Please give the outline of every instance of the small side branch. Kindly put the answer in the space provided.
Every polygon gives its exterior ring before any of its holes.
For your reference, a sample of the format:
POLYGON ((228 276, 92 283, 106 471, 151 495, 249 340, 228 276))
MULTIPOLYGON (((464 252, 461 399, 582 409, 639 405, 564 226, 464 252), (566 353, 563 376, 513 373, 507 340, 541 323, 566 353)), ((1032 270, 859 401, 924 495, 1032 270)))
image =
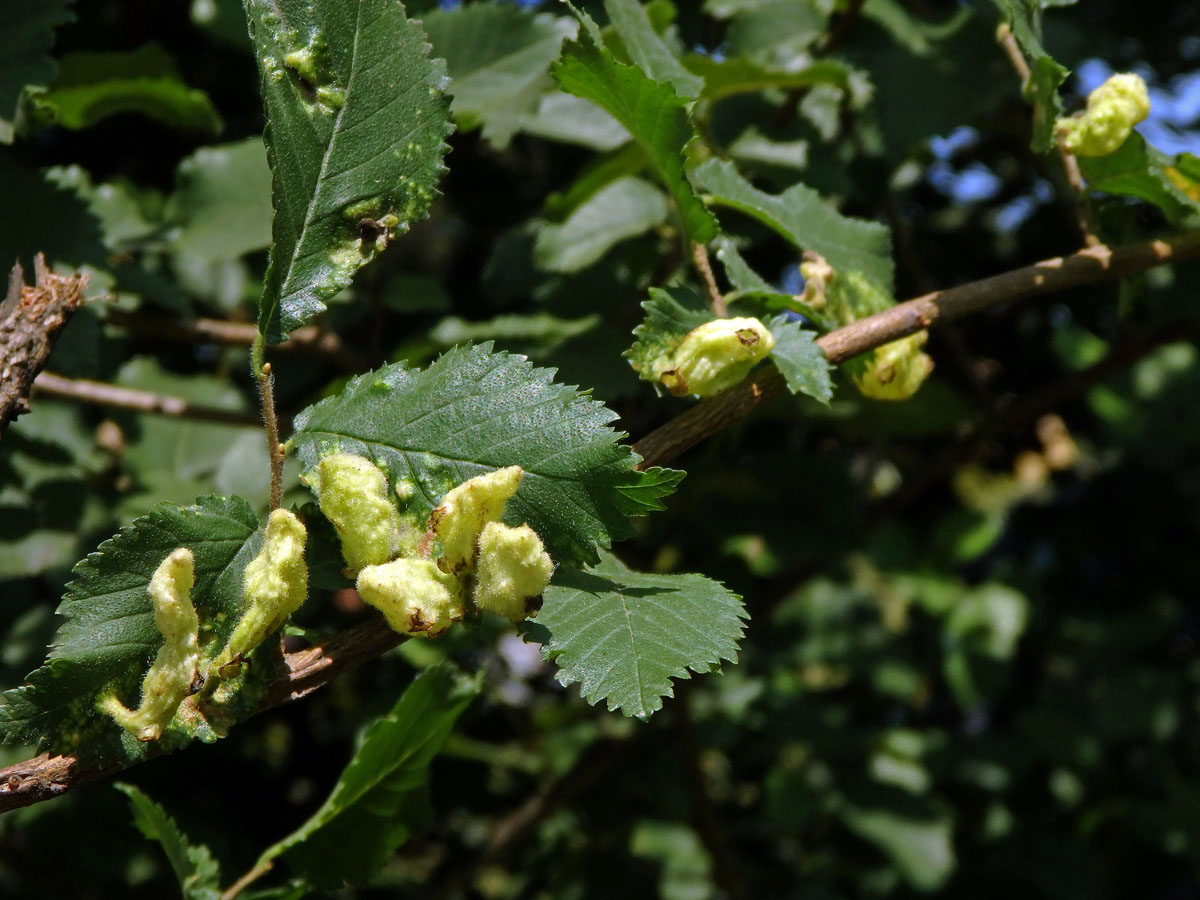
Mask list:
MULTIPOLYGON (((233 346, 249 346, 254 344, 258 332, 255 324, 203 318, 182 321, 161 316, 127 312, 116 309, 108 309, 105 320, 134 334, 186 343, 209 343, 233 346)), ((286 341, 273 347, 273 351, 301 353, 323 357, 350 371, 359 371, 364 367, 362 359, 345 346, 337 334, 312 325, 298 329, 290 334, 286 341)))
MULTIPOLYGON (((1092 221, 1085 193, 1086 187, 1075 155, 1060 142, 1056 142, 1058 151, 1068 182, 1074 193, 1074 203, 1077 221, 1085 246, 1092 247, 1099 246, 1100 242, 1092 221)), ((1002 23, 997 29, 996 38, 1021 82, 1023 93, 1030 82, 1032 73, 1008 25, 1002 23)))
POLYGON ((236 425, 254 425, 259 421, 253 414, 196 405, 181 397, 157 394, 84 379, 71 379, 48 372, 41 372, 33 383, 33 393, 38 396, 54 397, 138 412, 156 414, 176 418, 236 425))
POLYGON ((693 243, 693 260, 705 283, 713 310, 716 315, 724 318, 727 314, 727 309, 724 298, 717 284, 706 247, 700 243, 693 243))
MULTIPOLYGON (((1200 231, 1111 248, 1103 245, 1083 249, 1069 256, 1053 258, 991 277, 917 297, 820 337, 817 342, 831 363, 839 364, 857 355, 927 328, 1007 302, 1109 280, 1162 264, 1200 258, 1200 231)), ((665 464, 704 439, 748 414, 751 410, 785 391, 783 377, 770 370, 706 400, 647 435, 633 447, 643 457, 642 468, 665 464)))
POLYGON ((89 278, 82 273, 63 278, 50 272, 42 255, 38 254, 35 260, 35 284, 26 285, 21 265, 17 262, 10 275, 5 298, 0 307, 0 434, 21 414, 30 411, 29 398, 35 379, 45 366, 57 336, 75 311, 83 305, 83 293, 89 278))
MULTIPOLYGON (((274 381, 270 363, 263 363, 256 368, 255 375, 260 397, 262 416, 265 428, 270 474, 270 511, 279 508, 282 498, 282 474, 285 449, 279 441, 279 431, 274 399, 273 388, 274 381)), ((261 351, 255 355, 261 356, 261 351)))

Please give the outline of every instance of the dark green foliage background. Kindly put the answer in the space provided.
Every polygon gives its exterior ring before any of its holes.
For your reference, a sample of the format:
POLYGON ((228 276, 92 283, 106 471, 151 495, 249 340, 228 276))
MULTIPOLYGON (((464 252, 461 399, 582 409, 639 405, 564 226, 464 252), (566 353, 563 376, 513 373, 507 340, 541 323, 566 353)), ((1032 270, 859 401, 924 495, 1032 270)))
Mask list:
MULTIPOLYGON (((982 314, 931 337, 937 373, 908 404, 864 402, 840 380, 832 405, 782 400, 675 461, 689 474, 664 511, 644 519, 619 554, 639 571, 704 572, 743 597, 752 616, 737 667, 681 685, 692 717, 689 731, 674 700, 646 725, 589 706, 554 683, 551 670, 514 667, 514 640, 496 625, 402 648, 304 701, 244 724, 231 739, 138 767, 126 775, 222 861, 226 884, 315 810, 346 763, 361 725, 388 710, 416 670, 445 657, 485 674, 484 689, 433 766, 430 826, 353 897, 719 898, 712 871, 732 867, 747 896, 775 898, 894 897, 1194 898, 1200 895, 1200 427, 1200 370, 1192 342, 1175 343, 1056 405, 1082 457, 1030 499, 983 512, 963 502, 938 460, 968 424, 1055 383, 1165 321, 1195 322, 1195 265, 982 314), (579 762, 600 770, 498 864, 454 892, 451 887, 505 815, 579 762), (685 757, 693 737, 720 829, 715 838, 690 787, 685 757)), ((1057 177, 1055 163, 1028 150, 1030 114, 992 37, 993 6, 971 5, 953 35, 932 29, 961 9, 955 2, 894 2, 916 34, 907 46, 868 15, 856 22, 835 56, 866 70, 876 93, 866 108, 834 110, 832 137, 821 138, 819 111, 790 110, 780 94, 745 94, 714 106, 705 137, 728 149, 751 123, 776 141, 808 141, 805 168, 744 164, 758 188, 777 194, 800 179, 853 215, 892 227, 898 297, 975 279, 1077 247, 1073 210, 1062 187, 1014 231, 995 227, 996 211, 1057 177), (986 164, 1001 180, 993 197, 954 200, 931 183, 928 140, 968 124, 980 138, 950 159, 955 171, 986 164)), ((459 340, 490 340, 595 391, 636 438, 688 406, 654 394, 622 360, 648 292, 681 265, 674 244, 654 229, 617 245, 581 273, 538 270, 532 221, 565 219, 571 187, 597 153, 518 132, 504 150, 460 129, 434 213, 381 256, 323 316, 368 369, 395 360, 421 366, 459 340)), ((14 687, 41 662, 70 565, 157 500, 186 503, 215 489, 265 505, 265 466, 256 429, 174 422, 40 400, 0 444, 0 687, 14 687)), ((188 217, 169 202, 180 162, 214 138, 125 113, 78 132, 49 125, 0 148, 0 264, 44 249, 54 262, 92 265, 123 308, 145 314, 253 319, 267 244, 244 244, 241 258, 193 261, 172 234, 188 217), (91 184, 118 184, 125 205, 84 202, 34 174, 50 166, 81 166, 91 184)), ((11 898, 162 898, 176 891, 163 854, 134 830, 125 796, 100 783, 56 801, 0 817, 0 892, 11 898)), ((213 0, 207 25, 193 23, 186 3, 80 1, 74 23, 59 28, 54 52, 132 51, 152 41, 167 49, 186 85, 206 92, 224 124, 219 143, 258 138, 263 125, 257 77, 238 2, 213 0)), ((209 406, 254 410, 245 352, 168 341, 108 325, 91 309, 73 320, 50 363, 54 372, 186 395, 209 406)), ((1097 56, 1119 70, 1148 63, 1162 82, 1196 70, 1200 14, 1191 3, 1094 0, 1048 13, 1045 46, 1066 67, 1097 56)), ((343 384, 349 372, 311 357, 273 356, 285 419, 343 384)), ((722 225, 747 240, 746 259, 770 280, 796 260, 796 250, 747 217, 721 210, 722 225)), ((741 52, 762 35, 700 15, 698 2, 678 4, 682 44, 741 52)), ((1007 474, 1021 452, 1041 449, 1031 421, 970 445, 958 460, 1007 474)), ((1155 208, 1116 200, 1100 209, 1106 236, 1116 241, 1165 227, 1155 208)), ((299 624, 332 632, 364 615, 347 595, 323 591, 299 624)), ((290 501, 306 496, 289 469, 290 501)), ((3 748, 0 760, 24 759, 24 748, 3 748)))

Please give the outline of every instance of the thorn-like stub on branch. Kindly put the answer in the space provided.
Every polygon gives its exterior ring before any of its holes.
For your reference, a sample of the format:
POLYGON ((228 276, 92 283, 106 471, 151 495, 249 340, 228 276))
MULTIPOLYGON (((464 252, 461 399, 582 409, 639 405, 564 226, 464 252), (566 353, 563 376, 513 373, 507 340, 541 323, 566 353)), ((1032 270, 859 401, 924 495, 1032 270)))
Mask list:
POLYGON ((18 261, 11 270, 4 301, 0 308, 0 431, 18 416, 30 410, 28 398, 34 380, 45 365, 56 337, 73 313, 84 304, 83 291, 88 282, 87 276, 80 273, 69 276, 58 276, 51 271, 40 253, 35 259, 35 281, 32 286, 25 283, 23 269, 18 261))

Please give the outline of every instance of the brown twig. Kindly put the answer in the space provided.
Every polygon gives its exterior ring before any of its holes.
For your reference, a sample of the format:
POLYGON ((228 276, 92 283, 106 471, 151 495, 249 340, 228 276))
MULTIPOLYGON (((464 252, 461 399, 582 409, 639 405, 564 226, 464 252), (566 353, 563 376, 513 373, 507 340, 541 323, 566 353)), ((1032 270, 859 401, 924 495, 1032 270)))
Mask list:
POLYGON ((715 314, 720 317, 725 317, 727 313, 727 307, 723 296, 717 284, 711 265, 707 249, 702 243, 693 243, 693 260, 705 283, 709 295, 712 308, 715 314))
POLYGON ((278 509, 282 499, 282 475, 285 451, 279 440, 279 430, 273 391, 274 381, 270 363, 263 363, 255 372, 260 397, 262 418, 264 423, 269 461, 270 483, 270 510, 278 509))
MULTIPOLYGON (((1093 247, 1100 244, 1092 219, 1085 193, 1086 189, 1076 156, 1059 141, 1055 142, 1068 181, 1075 195, 1074 205, 1078 224, 1085 246, 1093 247)), ((1009 26, 1005 23, 997 27, 996 38, 1021 81, 1022 93, 1026 94, 1032 75, 1030 68, 1009 26)))
POLYGON ((25 284, 23 269, 18 261, 10 273, 5 299, 0 306, 0 433, 21 414, 30 411, 29 396, 35 379, 45 366, 56 337, 74 312, 83 305, 83 292, 88 282, 87 275, 58 276, 49 271, 42 253, 35 257, 35 283, 31 286, 25 284))
POLYGON ((44 371, 38 375, 33 385, 35 395, 67 399, 104 406, 178 418, 238 425, 253 425, 258 423, 258 418, 250 413, 200 406, 180 397, 126 388, 107 383, 68 378, 44 371))
MULTIPOLYGON (((385 625, 380 617, 372 619, 332 636, 309 648, 285 655, 279 676, 269 685, 263 701, 250 715, 254 715, 306 696, 340 675, 357 667, 399 644, 404 639, 385 625)), ((72 789, 110 776, 127 767, 122 761, 114 760, 80 762, 75 756, 51 756, 44 754, 0 770, 0 813, 38 803, 61 795, 72 789)), ((153 745, 149 745, 150 755, 156 755, 153 745)))
MULTIPOLYGON (((105 320, 134 334, 187 343, 211 343, 232 346, 247 346, 253 344, 258 332, 255 324, 202 318, 182 321, 155 315, 111 309, 105 315, 105 320)), ((360 355, 347 349, 337 334, 315 326, 305 326, 291 333, 287 341, 273 347, 273 351, 302 353, 321 356, 350 371, 359 371, 365 367, 360 355)))
MULTIPOLYGON (((839 364, 859 354, 934 325, 1010 301, 1037 296, 1107 280, 1169 262, 1177 262, 1200 257, 1200 230, 1113 248, 1105 246, 1088 247, 1066 257, 1056 257, 970 283, 920 296, 822 336, 817 342, 831 363, 839 364)), ((759 405, 785 391, 784 379, 775 371, 767 370, 716 396, 705 400, 647 435, 633 447, 642 457, 641 468, 665 464, 707 437, 745 416, 759 405)))
POLYGON ((219 900, 234 900, 251 884, 273 869, 273 860, 253 866, 228 888, 220 894, 219 900))

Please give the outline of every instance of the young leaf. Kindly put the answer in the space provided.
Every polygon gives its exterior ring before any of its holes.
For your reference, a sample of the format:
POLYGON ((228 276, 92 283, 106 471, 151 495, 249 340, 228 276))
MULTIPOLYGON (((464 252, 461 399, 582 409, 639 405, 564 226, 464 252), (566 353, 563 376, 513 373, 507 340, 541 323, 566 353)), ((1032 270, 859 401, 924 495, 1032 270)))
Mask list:
POLYGON ((626 176, 610 183, 572 211, 571 215, 560 225, 547 225, 539 232, 535 246, 535 259, 541 268, 549 271, 564 272, 576 271, 594 263, 617 243, 645 232, 666 219, 668 214, 666 199, 658 188, 639 178, 626 176))
POLYGON ((685 228, 691 240, 707 244, 718 232, 717 222, 695 193, 684 174, 685 148, 697 135, 686 111, 686 105, 669 84, 652 80, 637 67, 620 63, 601 45, 598 30, 593 22, 585 16, 582 32, 577 40, 567 44, 563 57, 553 68, 554 77, 565 91, 595 103, 607 111, 632 134, 634 139, 644 150, 658 176, 676 201, 685 228))
POLYGON ((823 201, 815 190, 797 183, 778 196, 759 191, 739 174, 730 162, 713 159, 699 166, 693 173, 694 182, 712 195, 714 202, 739 210, 770 227, 799 248, 812 250, 822 255, 835 270, 857 270, 886 291, 891 291, 893 279, 890 230, 878 223, 844 216, 823 201))
POLYGON ((776 341, 771 357, 776 367, 784 377, 790 392, 794 394, 803 393, 828 405, 832 395, 832 386, 829 363, 820 347, 815 344, 816 332, 802 328, 801 323, 779 314, 766 323, 776 341))
POLYGON ((740 292, 754 291, 768 293, 775 289, 749 265, 741 255, 734 240, 726 235, 721 235, 714 243, 717 258, 724 264, 726 276, 735 289, 740 292))
POLYGON ((642 379, 658 384, 661 372, 656 371, 655 361, 672 352, 689 332, 714 318, 713 313, 699 296, 687 288, 676 287, 667 289, 649 288, 650 298, 641 304, 646 314, 643 321, 634 330, 635 342, 625 356, 642 379))
POLYGON ((13 123, 19 98, 25 86, 50 83, 57 71, 57 65, 49 54, 54 42, 54 28, 73 19, 70 9, 73 0, 6 0, 0 7, 0 143, 11 143, 13 136, 13 123))
POLYGON ((587 570, 560 569, 544 594, 544 604, 535 622, 526 626, 526 636, 542 643, 543 658, 555 660, 559 667, 558 680, 564 684, 580 682, 583 697, 591 703, 606 700, 609 709, 645 719, 662 706, 663 696, 673 696, 672 679, 715 670, 723 659, 734 663, 747 615, 739 597, 716 582, 698 575, 655 575, 635 573, 607 554, 600 564, 587 570))
POLYGON ((220 865, 206 845, 193 845, 163 808, 134 785, 117 782, 114 787, 129 799, 135 825, 145 837, 160 844, 179 883, 183 900, 218 900, 220 893, 220 865))
POLYGON ((1038 152, 1050 152, 1054 147, 1054 123, 1063 112, 1058 90, 1070 72, 1047 54, 1042 44, 1041 31, 1041 19, 1043 4, 1034 0, 993 0, 1007 23, 1030 68, 1030 80, 1024 87, 1026 98, 1033 105, 1034 111, 1031 147, 1038 152))
POLYGON ((422 19, 436 55, 445 59, 451 81, 448 89, 453 98, 452 109, 462 130, 469 130, 482 123, 483 137, 500 150, 507 146, 526 115, 532 113, 549 82, 549 65, 558 58, 563 40, 574 36, 577 24, 568 17, 532 14, 514 4, 473 4, 451 9, 434 9, 422 19))
POLYGON ((216 134, 223 128, 221 120, 207 95, 186 85, 170 55, 158 45, 149 44, 131 52, 82 53, 70 54, 61 60, 58 76, 52 85, 34 95, 38 117, 61 127, 76 130, 88 128, 110 116, 122 113, 138 113, 175 129, 216 134))
POLYGON ((1157 206, 1171 223, 1178 225, 1200 214, 1200 200, 1185 191, 1188 181, 1179 171, 1181 159, 1169 157, 1148 144, 1139 133, 1133 132, 1115 152, 1104 156, 1079 158, 1080 169, 1090 189, 1116 195, 1136 197, 1157 206))
POLYGON ((398 0, 365 0, 350 4, 335 0, 244 0, 260 67, 267 118, 266 142, 274 179, 274 219, 272 252, 260 308, 259 329, 274 343, 324 309, 325 301, 349 285, 355 272, 385 246, 388 239, 428 214, 441 173, 449 127, 443 63, 430 59, 421 26, 407 18, 398 0), (370 233, 363 233, 363 221, 377 223, 370 233))
POLYGON ((507 505, 505 521, 512 525, 529 524, 539 534, 557 564, 596 560, 596 549, 632 533, 627 517, 662 508, 660 498, 670 493, 683 474, 667 469, 634 472, 638 458, 608 425, 616 415, 573 387, 552 383, 553 370, 535 369, 522 357, 492 352, 490 344, 452 349, 421 372, 393 364, 353 379, 340 394, 322 401, 297 415, 292 441, 306 470, 311 469, 327 454, 342 451, 366 456, 386 471, 394 487, 410 485, 409 509, 426 517, 449 489, 472 477, 513 464, 526 470, 519 492, 507 505))
POLYGON ((407 840, 427 802, 429 763, 445 743, 459 716, 481 689, 478 679, 470 679, 445 662, 423 672, 407 688, 389 714, 367 727, 363 741, 321 808, 296 831, 265 851, 258 863, 263 864, 280 856, 319 886, 333 888, 369 880, 393 852, 407 840))
POLYGON ((654 28, 647 13, 640 0, 605 0, 605 6, 611 22, 634 63, 655 81, 670 83, 679 97, 687 99, 696 99, 704 85, 704 80, 686 69, 654 28))
POLYGON ((237 622, 242 607, 241 574, 261 543, 257 517, 244 499, 208 496, 185 508, 163 504, 130 524, 76 566, 58 613, 65 617, 45 664, 29 676, 27 685, 0 694, 0 743, 40 743, 52 752, 121 752, 136 755, 138 748, 110 719, 93 709, 97 693, 109 683, 132 676, 137 684, 163 639, 156 627, 148 586, 155 569, 172 550, 186 546, 195 556, 195 584, 191 596, 203 622, 209 624, 219 647, 237 622))

